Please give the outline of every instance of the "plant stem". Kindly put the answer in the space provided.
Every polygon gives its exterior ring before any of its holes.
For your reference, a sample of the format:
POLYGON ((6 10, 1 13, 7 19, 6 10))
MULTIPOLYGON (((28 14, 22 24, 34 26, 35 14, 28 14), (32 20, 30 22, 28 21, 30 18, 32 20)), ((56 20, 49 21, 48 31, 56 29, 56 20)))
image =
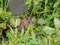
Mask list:
POLYGON ((46 8, 48 1, 49 0, 45 0, 45 10, 46 12, 46 8))
POLYGON ((1 0, 1 7, 3 10, 3 0, 1 0))

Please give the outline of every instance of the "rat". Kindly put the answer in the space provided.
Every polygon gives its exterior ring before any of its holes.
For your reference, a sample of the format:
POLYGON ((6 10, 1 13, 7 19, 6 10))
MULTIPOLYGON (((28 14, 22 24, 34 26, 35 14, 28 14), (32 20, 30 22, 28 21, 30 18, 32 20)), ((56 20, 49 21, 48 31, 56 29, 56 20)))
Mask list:
POLYGON ((20 23, 21 21, 21 25, 18 26, 18 30, 22 30, 22 29, 26 30, 30 24, 31 25, 32 25, 33 27, 34 23, 30 17, 22 19, 21 19, 20 23))

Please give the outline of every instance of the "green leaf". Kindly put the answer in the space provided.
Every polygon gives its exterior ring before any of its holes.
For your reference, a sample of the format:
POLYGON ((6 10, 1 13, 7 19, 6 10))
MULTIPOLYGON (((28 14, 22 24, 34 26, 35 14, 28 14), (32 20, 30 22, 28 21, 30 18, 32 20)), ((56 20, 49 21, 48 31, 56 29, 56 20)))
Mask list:
POLYGON ((54 41, 56 42, 60 41, 60 35, 56 36, 54 41))
POLYGON ((15 27, 16 27, 20 25, 20 18, 16 18, 15 23, 15 27))
POLYGON ((41 27, 40 26, 34 29, 38 30, 36 31, 41 31, 41 27))
POLYGON ((45 20, 42 18, 41 18, 36 22, 42 26, 44 23, 45 25, 45 20))
POLYGON ((0 13, 2 13, 3 9, 1 7, 0 9, 0 13))
POLYGON ((57 33, 57 35, 60 35, 60 29, 57 33))
POLYGON ((46 26, 47 27, 43 28, 43 30, 46 34, 51 35, 54 33, 54 28, 53 28, 46 26))
POLYGON ((29 44, 34 45, 41 45, 37 42, 39 41, 34 40, 30 40, 29 43, 29 44))
POLYGON ((57 6, 60 4, 60 0, 59 0, 54 4, 53 8, 59 7, 57 6))
POLYGON ((19 26, 20 24, 20 18, 16 18, 15 20, 12 16, 12 18, 10 18, 10 25, 13 27, 19 26))
POLYGON ((31 0, 27 0, 26 3, 28 6, 29 8, 31 5, 31 0))
POLYGON ((40 0, 34 0, 34 5, 37 5, 40 0))
POLYGON ((19 43, 19 45, 25 45, 25 43, 19 43))
POLYGON ((0 28, 5 29, 6 29, 6 23, 0 23, 0 28))
POLYGON ((10 18, 10 25, 14 27, 15 27, 15 23, 14 18, 10 18))
POLYGON ((60 23, 59 19, 55 18, 54 19, 54 24, 57 29, 59 29, 60 27, 60 23))

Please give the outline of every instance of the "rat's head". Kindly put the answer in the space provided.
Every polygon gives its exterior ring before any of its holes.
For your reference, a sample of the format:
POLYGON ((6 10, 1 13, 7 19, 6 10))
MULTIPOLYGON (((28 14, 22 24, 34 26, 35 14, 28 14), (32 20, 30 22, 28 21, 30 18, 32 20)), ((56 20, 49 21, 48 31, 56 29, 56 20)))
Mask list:
POLYGON ((26 26, 33 25, 33 22, 31 18, 24 18, 24 20, 23 18, 21 22, 23 26, 26 26))
POLYGON ((29 18, 25 18, 20 20, 21 24, 18 26, 18 30, 22 30, 22 29, 26 30, 30 24, 31 25, 32 25, 33 27, 34 23, 31 18, 27 17, 29 18))

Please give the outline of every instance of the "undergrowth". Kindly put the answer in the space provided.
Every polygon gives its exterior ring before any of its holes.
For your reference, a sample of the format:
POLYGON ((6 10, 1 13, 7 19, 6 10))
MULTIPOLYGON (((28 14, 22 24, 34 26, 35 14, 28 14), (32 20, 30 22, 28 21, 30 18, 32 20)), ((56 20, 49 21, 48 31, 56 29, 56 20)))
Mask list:
POLYGON ((60 36, 60 0, 26 0, 26 4, 28 7, 28 8, 27 12, 26 12, 18 17, 14 17, 16 16, 12 17, 14 16, 10 13, 12 12, 8 12, 7 10, 9 2, 9 0, 0 0, 0 36, 1 40, 0 38, 1 42, 0 40, 1 43, 0 44, 3 45, 60 45, 60 38, 59 40, 60 36), (26 17, 30 17, 34 23, 34 25, 29 25, 25 31, 25 28, 20 29, 20 32, 17 27, 17 26, 22 24, 20 22, 21 18, 25 19, 23 18, 28 18, 26 17), (4 31, 5 31, 5 33, 7 34, 5 36, 7 37, 3 37, 3 33, 2 32, 4 31), (6 32, 5 30, 7 30, 6 32))

